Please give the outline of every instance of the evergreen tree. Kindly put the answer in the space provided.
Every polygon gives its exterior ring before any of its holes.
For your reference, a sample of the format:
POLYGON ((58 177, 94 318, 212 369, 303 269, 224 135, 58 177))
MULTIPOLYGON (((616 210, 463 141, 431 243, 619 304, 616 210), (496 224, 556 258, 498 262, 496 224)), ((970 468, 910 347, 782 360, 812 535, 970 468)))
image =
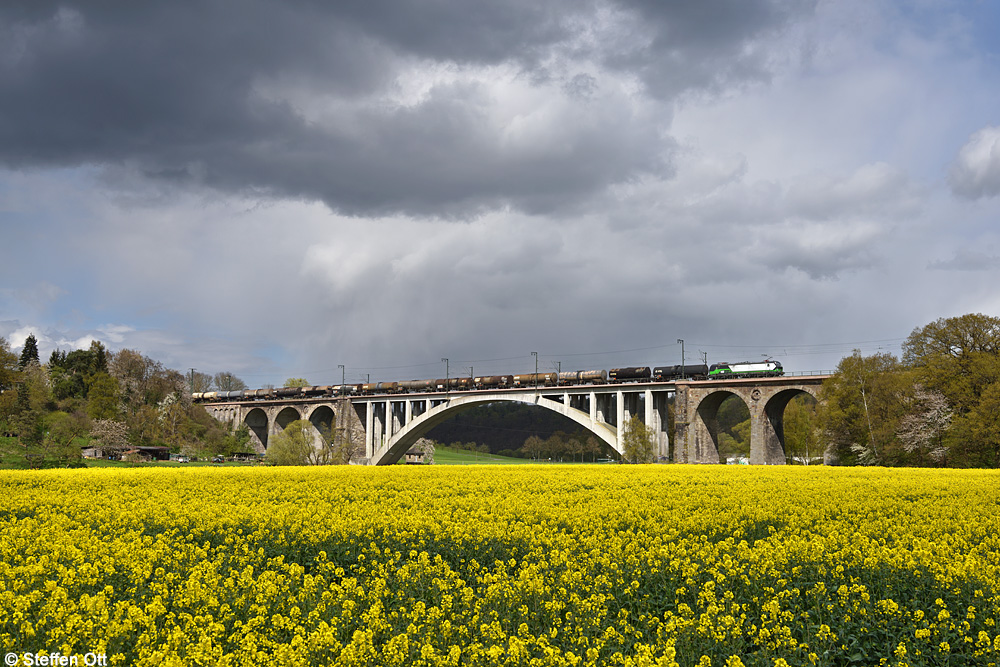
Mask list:
POLYGON ((34 334, 29 334, 25 341, 20 357, 19 364, 19 369, 23 370, 32 361, 36 364, 40 364, 37 342, 34 334))

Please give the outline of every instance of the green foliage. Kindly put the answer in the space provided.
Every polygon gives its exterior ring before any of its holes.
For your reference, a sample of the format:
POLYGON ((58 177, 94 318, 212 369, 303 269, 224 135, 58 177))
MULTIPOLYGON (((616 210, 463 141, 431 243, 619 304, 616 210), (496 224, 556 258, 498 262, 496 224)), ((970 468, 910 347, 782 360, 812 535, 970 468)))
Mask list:
POLYGON ((836 372, 823 386, 820 393, 822 406, 819 417, 821 427, 829 440, 834 453, 842 464, 891 465, 899 462, 900 447, 896 435, 896 429, 905 412, 902 396, 905 391, 912 387, 912 382, 895 356, 887 353, 880 353, 865 358, 856 350, 852 355, 841 360, 836 372))
POLYGON ((289 378, 284 381, 283 387, 302 387, 311 386, 308 380, 304 378, 289 378))
POLYGON ((2 450, 2 455, 5 462, 19 462, 30 468, 74 467, 80 464, 82 437, 87 433, 89 422, 83 413, 69 413, 58 411, 44 413, 36 410, 30 410, 20 415, 19 428, 19 437, 15 439, 5 439, 2 450))
POLYGON ((0 336, 0 432, 10 430, 10 422, 16 411, 18 395, 16 389, 16 382, 19 378, 18 365, 18 357, 11 350, 8 343, 4 338, 0 336))
POLYGON ((944 397, 947 413, 931 400, 925 401, 922 440, 930 445, 933 462, 961 466, 982 466, 995 467, 1000 465, 1000 430, 996 425, 1000 392, 1000 318, 979 314, 968 314, 959 317, 943 318, 913 331, 904 344, 904 360, 912 367, 915 379, 930 399, 939 394, 944 397), (935 448, 931 443, 940 440, 941 447, 935 448))
POLYGON ((96 341, 92 341, 89 350, 74 350, 67 353, 57 349, 52 352, 49 359, 48 368, 54 399, 61 400, 67 398, 82 398, 86 397, 89 385, 96 374, 107 372, 107 353, 103 345, 96 341))
POLYGON ((164 368, 160 362, 151 359, 134 350, 124 349, 111 355, 107 370, 119 383, 122 401, 127 413, 134 414, 143 406, 157 405, 173 393, 187 393, 187 384, 183 375, 174 370, 164 368))
POLYGON ((809 394, 800 394, 792 399, 786 407, 783 415, 785 450, 786 459, 790 462, 809 464, 815 459, 822 460, 823 453, 818 426, 817 410, 816 401, 809 394))
POLYGON ((236 454, 249 453, 253 451, 251 444, 251 437, 249 428, 245 423, 241 423, 235 430, 229 433, 224 437, 222 449, 218 453, 227 456, 232 456, 236 454))
POLYGON ((38 348, 37 347, 37 341, 34 334, 29 334, 24 343, 20 357, 18 367, 22 370, 32 363, 36 364, 40 364, 38 348))
MULTIPOLYGON (((35 465, 64 465, 75 462, 88 434, 98 440, 112 433, 113 449, 124 449, 132 446, 163 445, 195 455, 232 454, 250 452, 248 428, 233 430, 211 417, 203 407, 190 404, 185 376, 131 349, 109 354, 102 343, 93 340, 87 350, 53 351, 46 366, 42 366, 32 359, 33 339, 29 336, 23 369, 5 340, 0 337, 0 432, 16 434, 17 438, 6 447, 13 458, 35 465)), ((231 377, 232 383, 240 383, 239 378, 231 377)))
POLYGON ((634 415, 626 422, 622 441, 623 455, 626 460, 631 463, 651 463, 656 461, 656 451, 653 436, 653 431, 642 422, 638 415, 634 415))
POLYGON ((315 430, 311 422, 307 420, 294 420, 280 432, 272 436, 269 440, 266 455, 266 459, 274 465, 308 465, 311 461, 315 430))
POLYGON ((718 436, 718 447, 720 458, 723 462, 730 456, 745 456, 749 454, 750 442, 750 416, 749 411, 743 399, 735 395, 730 395, 721 403, 717 414, 718 436))
POLYGON ((1000 380, 1000 318, 977 314, 969 314, 958 317, 944 318, 914 330, 903 344, 903 361, 916 372, 916 380, 928 389, 941 391, 956 412, 963 413, 973 408, 987 386, 1000 380))
MULTIPOLYGON (((359 454, 359 446, 353 441, 350 429, 337 430, 335 424, 316 426, 308 420, 295 420, 287 425, 283 430, 269 439, 266 455, 267 460, 275 465, 343 465, 349 463, 351 458, 359 454)), ((246 436, 249 443, 249 431, 246 436)))
POLYGON ((87 414, 93 419, 112 419, 118 416, 120 403, 118 383, 105 370, 97 373, 90 378, 88 394, 87 414))
POLYGON ((965 414, 959 416, 946 440, 949 458, 952 463, 965 467, 1000 467, 1000 383, 993 383, 984 389, 975 406, 965 414))

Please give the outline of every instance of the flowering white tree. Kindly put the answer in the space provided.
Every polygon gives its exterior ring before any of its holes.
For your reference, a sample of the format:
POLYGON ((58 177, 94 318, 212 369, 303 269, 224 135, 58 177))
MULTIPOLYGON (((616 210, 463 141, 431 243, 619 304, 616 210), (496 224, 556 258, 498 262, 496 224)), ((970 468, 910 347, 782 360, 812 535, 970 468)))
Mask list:
POLYGON ((942 462, 948 452, 943 443, 944 435, 952 421, 953 413, 945 396, 940 391, 928 390, 919 384, 914 387, 913 395, 903 399, 910 411, 900 420, 896 434, 904 450, 921 458, 929 457, 933 462, 942 462))

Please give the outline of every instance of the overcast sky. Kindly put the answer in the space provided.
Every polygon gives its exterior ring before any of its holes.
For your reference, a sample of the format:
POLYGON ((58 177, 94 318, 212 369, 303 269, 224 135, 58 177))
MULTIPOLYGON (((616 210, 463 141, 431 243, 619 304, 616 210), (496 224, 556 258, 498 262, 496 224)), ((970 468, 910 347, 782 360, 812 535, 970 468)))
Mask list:
POLYGON ((431 378, 467 373, 519 372, 556 367, 566 370, 680 363, 682 338, 687 362, 780 359, 788 371, 828 370, 853 349, 895 352, 914 327, 967 312, 1000 313, 1000 3, 988 1, 616 0, 357 2, 234 0, 144 3, 5 1, 0 10, 0 333, 17 350, 33 332, 44 356, 102 340, 110 349, 133 348, 181 371, 234 372, 253 387, 301 376, 316 384, 350 381, 431 378))

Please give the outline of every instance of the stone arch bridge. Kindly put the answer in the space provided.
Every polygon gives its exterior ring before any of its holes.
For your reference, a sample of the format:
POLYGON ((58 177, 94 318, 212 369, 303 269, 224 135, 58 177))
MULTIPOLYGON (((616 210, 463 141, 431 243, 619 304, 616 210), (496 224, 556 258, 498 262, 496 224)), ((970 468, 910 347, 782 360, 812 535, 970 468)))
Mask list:
POLYGON ((284 399, 209 403, 204 406, 215 418, 233 425, 247 424, 257 452, 265 453, 269 438, 295 420, 307 419, 315 426, 317 441, 321 431, 335 425, 336 437, 350 439, 360 453, 351 462, 379 466, 397 462, 414 443, 436 425, 478 405, 500 402, 518 402, 552 410, 586 428, 609 448, 622 454, 624 424, 635 414, 651 429, 659 460, 681 463, 719 463, 718 438, 718 410, 724 400, 733 394, 745 402, 751 417, 750 464, 785 464, 783 410, 794 396, 805 393, 815 397, 826 375, 791 377, 646 383, 587 386, 532 387, 486 391, 463 391, 366 396, 284 399), (672 403, 675 417, 672 438, 669 432, 668 406, 672 403))

